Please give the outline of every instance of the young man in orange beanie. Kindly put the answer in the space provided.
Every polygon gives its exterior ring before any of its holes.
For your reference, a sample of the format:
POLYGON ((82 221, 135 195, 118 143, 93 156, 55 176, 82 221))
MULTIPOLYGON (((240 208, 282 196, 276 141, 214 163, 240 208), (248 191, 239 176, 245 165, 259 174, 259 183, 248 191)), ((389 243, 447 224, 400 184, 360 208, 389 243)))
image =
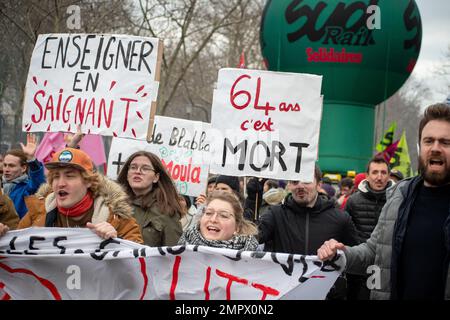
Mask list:
POLYGON ((118 237, 139 243, 143 243, 139 227, 132 215, 132 210, 127 201, 127 196, 119 185, 95 172, 91 159, 86 153, 80 150, 71 148, 66 148, 54 154, 52 161, 45 164, 48 171, 48 184, 43 185, 34 196, 25 199, 29 211, 19 223, 18 229, 34 226, 47 227, 66 227, 70 228, 83 227, 89 228, 99 236, 105 239, 118 237))

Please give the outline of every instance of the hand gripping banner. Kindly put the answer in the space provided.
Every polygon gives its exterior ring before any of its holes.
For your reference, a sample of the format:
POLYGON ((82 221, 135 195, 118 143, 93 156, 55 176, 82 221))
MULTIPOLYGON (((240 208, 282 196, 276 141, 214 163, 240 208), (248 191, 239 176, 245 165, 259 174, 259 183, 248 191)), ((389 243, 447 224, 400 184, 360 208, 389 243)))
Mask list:
POLYGON ((320 299, 324 298, 345 266, 345 256, 340 253, 334 261, 323 263, 314 256, 309 256, 255 251, 255 252, 197 246, 152 247, 139 245, 129 241, 118 239, 102 240, 87 229, 49 228, 29 228, 24 230, 10 231, 0 239, 0 299, 65 299, 102 299, 227 300, 320 299))

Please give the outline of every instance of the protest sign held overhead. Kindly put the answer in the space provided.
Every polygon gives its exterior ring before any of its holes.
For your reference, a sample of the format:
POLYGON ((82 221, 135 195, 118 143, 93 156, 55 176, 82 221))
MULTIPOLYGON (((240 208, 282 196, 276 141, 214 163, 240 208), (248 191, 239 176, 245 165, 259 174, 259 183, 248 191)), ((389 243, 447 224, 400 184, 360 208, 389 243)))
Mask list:
POLYGON ((82 124, 83 132, 112 136, 145 139, 156 110, 156 100, 158 91, 160 67, 162 56, 162 42, 155 38, 139 37, 124 35, 78 34, 45 34, 38 37, 31 59, 26 88, 22 125, 22 131, 33 132, 39 131, 50 132, 60 131, 75 132, 77 124, 82 124))
POLYGON ((211 173, 239 176, 252 176, 293 180, 312 181, 315 161, 317 157, 320 126, 322 111, 322 98, 320 94, 322 77, 317 75, 236 69, 220 69, 218 78, 217 87, 214 92, 211 124, 220 134, 215 136, 212 151, 211 173))
POLYGON ((337 259, 327 262, 318 261, 317 257, 293 254, 256 252, 198 246, 148 247, 117 238, 105 240, 98 237, 90 230, 81 228, 29 228, 23 230, 10 232, 0 239, 0 299, 14 299, 77 300, 81 299, 184 300, 251 300, 302 299, 324 299, 330 289, 345 266, 345 257, 341 254, 337 255, 337 259))
POLYGON ((148 138, 148 142, 144 140, 138 140, 118 138, 113 138, 108 159, 108 176, 114 179, 116 179, 123 165, 130 155, 137 151, 148 151, 153 153, 159 157, 173 180, 179 193, 186 195, 197 196, 201 193, 205 193, 208 176, 209 167, 210 139, 210 124, 196 121, 192 121, 167 117, 155 116, 153 128, 148 138))

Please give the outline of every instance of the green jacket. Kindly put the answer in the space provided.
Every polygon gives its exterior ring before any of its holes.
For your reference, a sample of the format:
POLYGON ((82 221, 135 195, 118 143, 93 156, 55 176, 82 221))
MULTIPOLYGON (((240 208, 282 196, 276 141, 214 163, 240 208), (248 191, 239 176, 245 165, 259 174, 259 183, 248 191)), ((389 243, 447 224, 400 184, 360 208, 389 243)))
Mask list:
POLYGON ((132 204, 133 208, 133 216, 139 225, 140 226, 145 245, 153 247, 168 246, 176 246, 182 233, 182 229, 180 221, 180 215, 178 214, 171 216, 161 213, 152 193, 145 196, 146 197, 146 202, 139 199, 135 199, 132 204), (146 205, 141 204, 145 202, 146 205))

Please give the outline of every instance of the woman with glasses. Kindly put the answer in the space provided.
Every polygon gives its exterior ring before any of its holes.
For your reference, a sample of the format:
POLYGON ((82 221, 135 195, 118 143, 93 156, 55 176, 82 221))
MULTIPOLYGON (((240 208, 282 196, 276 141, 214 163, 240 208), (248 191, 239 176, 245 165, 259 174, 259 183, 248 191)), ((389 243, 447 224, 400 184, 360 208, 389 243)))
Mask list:
POLYGON ((158 157, 152 153, 144 151, 138 151, 131 155, 125 163, 118 177, 118 181, 124 188, 131 200, 134 211, 134 217, 140 226, 144 240, 144 244, 150 246, 171 246, 176 245, 182 233, 182 229, 180 221, 183 211, 178 199, 178 195, 175 187, 169 175, 158 157))
POLYGON ((183 232, 178 244, 200 245, 213 247, 252 251, 256 250, 258 246, 258 242, 256 238, 257 228, 253 223, 245 219, 243 215, 243 208, 239 200, 234 194, 222 191, 214 191, 208 198, 204 209, 198 222, 188 229, 183 232))

